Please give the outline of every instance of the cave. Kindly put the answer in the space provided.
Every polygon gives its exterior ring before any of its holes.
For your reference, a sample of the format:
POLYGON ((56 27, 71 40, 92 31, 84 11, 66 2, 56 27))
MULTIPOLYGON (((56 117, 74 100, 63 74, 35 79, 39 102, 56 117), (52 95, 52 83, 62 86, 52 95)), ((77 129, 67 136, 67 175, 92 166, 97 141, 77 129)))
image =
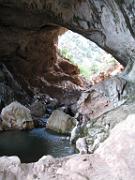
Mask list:
MULTIPOLYGON (((49 143, 54 139, 55 146, 54 151, 57 151, 58 142, 62 143, 61 147, 67 151, 69 156, 59 158, 55 158, 49 155, 50 151, 45 154, 41 153, 42 158, 36 155, 35 161, 27 159, 23 161, 15 156, 1 156, 6 154, 2 144, 0 144, 0 177, 3 179, 55 179, 76 180, 91 179, 120 180, 135 179, 134 166, 134 149, 135 119, 134 115, 135 109, 135 98, 134 94, 135 86, 134 80, 135 38, 135 33, 134 29, 135 23, 134 13, 135 5, 135 1, 106 0, 102 1, 84 0, 55 0, 20 0, 19 2, 15 0, 0 0, 0 105, 1 114, 0 119, 0 143, 6 138, 15 146, 15 142, 21 142, 20 150, 26 151, 23 144, 26 140, 30 147, 28 155, 36 148, 44 149, 45 138, 42 139, 44 133, 50 133, 49 138, 49 143), (60 55, 58 48, 58 36, 63 34, 67 29, 79 34, 95 43, 101 48, 112 55, 124 68, 123 72, 117 75, 104 79, 97 83, 95 82, 91 85, 87 84, 85 80, 80 75, 80 69, 75 65, 60 55), (74 154, 74 149, 68 144, 73 144, 80 154, 74 154), (28 139, 30 136, 35 146, 30 143, 28 139), (65 127, 60 130, 59 123, 65 127), (10 133, 14 134, 12 140, 10 133), (20 134, 24 134, 22 139, 20 134), (45 127, 48 131, 44 131, 45 127), (37 138, 38 135, 41 139, 37 138)), ((8 154, 11 155, 19 155, 17 154, 8 154)))
POLYGON ((72 31, 65 28, 65 32, 64 33, 59 35, 58 38, 58 47, 59 53, 63 58, 68 60, 75 65, 77 65, 80 71, 80 76, 83 77, 87 84, 94 84, 99 83, 99 82, 116 75, 124 71, 124 68, 113 56, 102 49, 97 45, 93 42, 81 35, 77 33, 72 32, 72 31))
MULTIPOLYGON (((4 97, 1 98, 1 109, 16 100, 29 107, 28 103, 32 103, 33 101, 37 101, 36 96, 45 104, 46 98, 44 97, 46 94, 60 101, 58 107, 54 107, 51 111, 59 108, 63 103, 63 107, 68 105, 69 107, 74 104, 76 104, 78 98, 82 91, 89 89, 89 87, 111 77, 112 75, 107 74, 111 68, 115 70, 110 73, 115 73, 116 67, 121 65, 108 54, 103 51, 95 44, 84 38, 78 34, 76 34, 69 30, 61 27, 54 29, 50 25, 44 33, 45 38, 43 45, 40 37, 39 42, 41 45, 38 50, 39 56, 44 56, 48 58, 42 63, 40 69, 40 62, 36 62, 35 69, 40 76, 37 80, 36 73, 33 72, 34 67, 29 62, 27 66, 27 59, 31 58, 35 58, 35 54, 30 57, 23 57, 17 52, 17 59, 20 59, 19 63, 15 65, 12 61, 13 56, 8 62, 1 62, 1 74, 4 73, 3 78, 6 81, 1 81, 3 87, 7 84, 7 88, 11 90, 10 98, 5 98, 7 94, 3 92, 4 97), (76 56, 79 60, 78 64, 73 63, 70 58, 72 54, 64 56, 60 51, 59 44, 59 38, 66 35, 66 32, 68 36, 66 38, 68 42, 64 39, 62 43, 69 44, 67 48, 72 47, 72 40, 78 39, 78 43, 83 43, 87 46, 89 51, 91 51, 90 57, 84 56, 76 56), (84 67, 90 66, 88 75, 81 74, 81 61, 84 65, 84 67), (93 70, 96 63, 98 63, 99 68, 98 68, 97 72, 93 70), (47 61, 49 62, 50 60, 54 60, 48 66, 50 67, 45 67, 47 61), (52 45, 48 49, 47 45, 52 41, 52 45), (104 61, 108 65, 104 68, 104 61), (40 81, 41 85, 36 82, 40 81), (29 88, 27 83, 30 83, 29 88), (106 73, 102 74, 104 70, 106 73), (85 61, 83 63, 83 57, 85 61), (58 91, 55 91, 57 87, 58 91), (29 68, 29 71, 26 69, 29 68), (51 35, 49 34, 51 31, 51 35)), ((22 163, 26 163, 35 162, 44 155, 50 154, 56 157, 61 157, 77 153, 74 148, 70 145, 68 136, 51 133, 45 130, 45 122, 50 115, 48 105, 47 106, 46 114, 42 117, 38 116, 35 122, 36 129, 28 131, 13 131, 5 132, 0 134, 0 156, 5 155, 18 155, 22 163), (15 142, 11 144, 7 143, 12 141, 13 138, 15 142), (38 121, 40 121, 40 126, 38 121), (33 150, 31 153, 31 148, 33 150)), ((81 49, 75 52, 73 48, 74 53, 78 54, 81 49)), ((74 116, 76 113, 67 112, 74 116)), ((28 42, 28 46, 24 49, 28 49, 30 44, 28 42)), ((17 51, 20 51, 20 47, 19 46, 17 51)), ((76 49, 78 44, 75 44, 76 49)), ((33 48, 30 52, 33 53, 33 48)), ((36 37, 36 43, 37 41, 37 35, 36 37)), ((32 45, 34 44, 32 40, 32 45)))

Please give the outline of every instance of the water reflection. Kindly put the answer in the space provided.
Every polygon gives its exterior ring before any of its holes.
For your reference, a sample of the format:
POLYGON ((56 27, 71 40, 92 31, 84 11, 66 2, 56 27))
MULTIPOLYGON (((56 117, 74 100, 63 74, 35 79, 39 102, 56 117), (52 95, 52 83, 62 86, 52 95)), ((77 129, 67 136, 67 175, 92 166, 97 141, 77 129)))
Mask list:
POLYGON ((44 129, 42 128, 38 128, 30 131, 9 131, 0 133, 0 156, 7 155, 18 155, 21 160, 21 162, 34 162, 44 155, 50 154, 51 155, 55 157, 61 157, 69 155, 74 153, 74 151, 72 147, 70 146, 69 142, 70 141, 65 138, 67 137, 57 135, 55 134, 51 134, 44 129))

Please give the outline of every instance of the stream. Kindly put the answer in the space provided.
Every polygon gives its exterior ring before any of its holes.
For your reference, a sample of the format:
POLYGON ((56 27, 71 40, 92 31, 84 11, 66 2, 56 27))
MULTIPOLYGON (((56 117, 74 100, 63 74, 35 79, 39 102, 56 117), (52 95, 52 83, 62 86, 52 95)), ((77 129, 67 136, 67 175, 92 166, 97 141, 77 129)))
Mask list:
POLYGON ((44 155, 51 155, 55 157, 63 157, 69 155, 74 154, 74 149, 70 146, 69 141, 67 138, 67 136, 61 136, 57 134, 53 134, 45 130, 45 128, 38 128, 27 131, 9 131, 1 132, 0 135, 0 156, 4 156, 5 155, 7 156, 16 155, 20 158, 22 163, 25 163, 34 162, 38 160, 44 155))

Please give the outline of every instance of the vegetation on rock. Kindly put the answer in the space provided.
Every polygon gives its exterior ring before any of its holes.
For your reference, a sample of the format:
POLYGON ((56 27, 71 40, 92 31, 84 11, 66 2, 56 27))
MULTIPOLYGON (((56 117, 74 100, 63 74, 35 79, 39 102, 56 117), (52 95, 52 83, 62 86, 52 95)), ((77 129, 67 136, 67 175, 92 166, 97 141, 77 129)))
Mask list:
POLYGON ((59 43, 58 43, 60 55, 65 58, 69 59, 73 64, 78 65, 78 66, 80 70, 80 74, 84 76, 85 78, 89 79, 94 75, 96 74, 97 75, 101 72, 105 71, 106 72, 109 68, 114 66, 118 64, 114 57, 107 53, 96 45, 96 44, 80 35, 71 31, 68 31, 61 36, 59 36, 59 43))

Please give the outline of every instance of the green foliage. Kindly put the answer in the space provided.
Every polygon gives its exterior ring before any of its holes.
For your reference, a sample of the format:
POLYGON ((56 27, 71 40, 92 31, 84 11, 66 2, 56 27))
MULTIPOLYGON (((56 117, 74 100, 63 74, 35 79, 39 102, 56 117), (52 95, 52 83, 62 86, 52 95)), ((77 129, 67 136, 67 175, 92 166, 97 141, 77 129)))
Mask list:
POLYGON ((78 66, 80 70, 80 74, 84 76, 86 78, 91 79, 91 77, 93 74, 98 75, 99 73, 104 71, 105 72, 111 67, 116 65, 117 63, 117 61, 110 55, 105 52, 101 49, 94 43, 77 34, 70 31, 67 31, 65 34, 59 37, 59 51, 61 56, 68 59, 74 64, 78 66))
POLYGON ((68 59, 73 63, 74 63, 73 58, 73 57, 68 50, 69 49, 63 48, 60 49, 60 54, 63 58, 67 58, 68 59))
POLYGON ((78 66, 80 70, 80 74, 84 76, 85 78, 89 78, 91 74, 88 68, 87 68, 83 65, 78 65, 78 66))
POLYGON ((88 67, 85 65, 81 63, 77 64, 76 64, 74 59, 72 55, 70 54, 69 50, 65 48, 61 48, 60 50, 60 54, 63 58, 67 58, 68 59, 74 64, 78 66, 80 70, 80 74, 86 78, 88 78, 89 79, 91 75, 96 74, 94 73, 98 73, 99 69, 99 67, 95 64, 94 64, 90 67, 88 67))

